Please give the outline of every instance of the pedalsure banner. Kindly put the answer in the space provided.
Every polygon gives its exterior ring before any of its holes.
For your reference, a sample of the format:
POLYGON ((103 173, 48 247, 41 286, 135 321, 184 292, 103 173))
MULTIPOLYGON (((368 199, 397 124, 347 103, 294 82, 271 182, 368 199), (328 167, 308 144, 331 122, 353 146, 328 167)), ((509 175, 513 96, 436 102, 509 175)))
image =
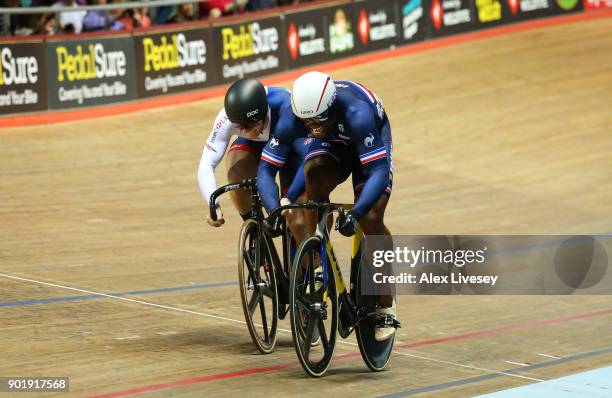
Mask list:
POLYGON ((285 46, 281 42, 282 25, 281 18, 277 16, 254 21, 244 21, 232 24, 213 27, 212 34, 216 60, 216 73, 221 83, 226 83, 245 77, 254 77, 285 70, 287 65, 285 46))
POLYGON ((256 20, 245 20, 211 26, 207 23, 185 27, 160 27, 155 30, 97 36, 81 35, 72 39, 49 37, 44 41, 29 40, 0 43, 0 115, 100 105, 200 89, 219 84, 226 84, 243 77, 257 77, 371 51, 523 20, 612 7, 612 0, 349 0, 320 7, 290 9, 279 15, 256 20))
POLYGON ((74 108, 120 102, 136 98, 132 36, 115 36, 108 38, 100 38, 53 41, 48 41, 46 50, 47 58, 47 69, 49 109, 55 109, 74 108))
POLYGON ((145 33, 134 35, 134 48, 138 81, 138 95, 142 98, 204 88, 218 82, 214 68, 214 56, 211 50, 211 42, 210 29, 206 28, 184 30, 150 34, 145 33))
POLYGON ((399 3, 395 0, 373 0, 368 1, 362 1, 354 3, 354 17, 357 21, 358 43, 359 47, 364 51, 390 48, 398 44, 401 37, 399 19, 399 3))
POLYGON ((34 43, 0 43, 0 114, 5 114, 43 110, 47 109, 47 87, 45 73, 45 46, 41 41, 34 43))

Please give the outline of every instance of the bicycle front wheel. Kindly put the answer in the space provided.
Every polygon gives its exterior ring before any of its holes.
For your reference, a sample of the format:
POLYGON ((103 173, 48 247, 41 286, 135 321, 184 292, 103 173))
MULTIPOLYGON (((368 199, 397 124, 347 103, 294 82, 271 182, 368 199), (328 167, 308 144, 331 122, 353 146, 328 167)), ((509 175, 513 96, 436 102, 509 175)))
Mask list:
POLYGON ((273 351, 276 343, 278 320, 278 300, 276 278, 265 243, 258 238, 258 224, 253 218, 245 221, 242 227, 239 244, 238 274, 242 305, 246 323, 253 342, 260 352, 268 354, 273 351))
POLYGON ((302 242, 295 256, 291 272, 289 300, 291 327, 294 346, 299 360, 306 373, 313 377, 321 377, 329 367, 335 346, 338 323, 338 299, 334 275, 329 262, 324 260, 322 266, 320 253, 321 241, 318 237, 310 237, 302 242), (317 345, 316 340, 321 340, 317 345))

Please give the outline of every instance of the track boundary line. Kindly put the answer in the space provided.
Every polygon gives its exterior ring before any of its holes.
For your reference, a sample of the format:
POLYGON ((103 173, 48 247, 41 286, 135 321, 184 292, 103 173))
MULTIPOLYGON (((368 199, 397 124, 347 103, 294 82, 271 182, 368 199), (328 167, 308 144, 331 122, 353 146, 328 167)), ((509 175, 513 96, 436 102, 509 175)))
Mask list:
POLYGON ((182 308, 178 307, 173 307, 130 298, 83 289, 32 279, 21 277, 0 273, 0 277, 16 280, 40 284, 78 292, 98 296, 134 303, 140 304, 157 308, 180 312, 192 314, 235 323, 245 324, 246 322, 230 318, 182 308))
MULTIPOLYGON (((436 384, 393 393, 380 396, 379 398, 396 398, 416 395, 424 393, 437 391, 445 389, 488 380, 504 376, 508 374, 538 369, 591 357, 601 355, 612 353, 612 347, 608 347, 592 351, 579 353, 569 356, 563 358, 555 359, 535 364, 506 370, 502 372, 488 373, 484 375, 472 377, 464 379, 455 380, 450 382, 436 384)), ((555 380, 559 377, 556 377, 549 380, 555 380)))
MULTIPOLYGON (((574 320, 607 315, 612 313, 612 308, 604 310, 595 311, 558 318, 531 322, 522 324, 509 325, 504 327, 488 329, 442 338, 413 343, 402 344, 395 347, 393 354, 411 357, 480 371, 493 372, 486 375, 509 376, 536 381, 545 381, 525 376, 507 374, 511 371, 496 371, 419 355, 398 352, 397 349, 407 349, 440 344, 477 337, 496 335, 508 332, 526 330, 568 322, 574 320)), ((104 395, 96 396, 96 398, 116 398, 134 395, 141 393, 206 382, 229 378, 274 371, 295 367, 299 364, 294 362, 267 367, 249 368, 238 371, 213 375, 137 388, 104 395)), ((0 277, 26 282, 35 283, 89 294, 157 308, 196 315, 241 324, 247 324, 243 321, 186 309, 158 304, 79 288, 22 277, 0 273, 0 277)), ((334 360, 341 360, 356 357, 361 355, 357 352, 336 356, 334 360)), ((358 345, 351 342, 339 340, 340 344, 355 346, 358 345)), ((568 360, 573 357, 567 357, 548 362, 557 362, 563 360, 568 360)), ((287 329, 278 328, 278 330, 290 333, 287 329)), ((525 370, 537 365, 520 368, 525 370)))

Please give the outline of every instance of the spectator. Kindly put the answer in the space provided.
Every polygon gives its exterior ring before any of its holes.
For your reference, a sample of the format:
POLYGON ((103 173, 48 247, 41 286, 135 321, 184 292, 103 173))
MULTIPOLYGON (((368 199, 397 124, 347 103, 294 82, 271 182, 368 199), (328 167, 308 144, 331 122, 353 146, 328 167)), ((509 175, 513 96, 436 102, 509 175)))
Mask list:
POLYGON ((37 14, 36 24, 34 25, 34 29, 33 34, 38 35, 54 35, 56 32, 55 28, 56 24, 56 19, 55 14, 37 14))
POLYGON ((179 22, 191 21, 195 19, 194 7, 194 3, 185 3, 178 6, 176 11, 169 21, 174 23, 179 22))
POLYGON ((175 10, 174 6, 162 6, 154 8, 153 13, 153 24, 164 24, 169 22, 173 16, 175 10))
MULTIPOLYGON (((87 32, 105 30, 111 27, 113 20, 111 14, 104 10, 92 10, 87 12, 83 19, 83 31, 87 32)), ((94 5, 103 5, 107 3, 107 0, 93 0, 92 3, 94 5)))
POLYGON ((248 0, 212 0, 208 1, 204 1, 199 3, 199 13, 201 17, 216 18, 234 13, 238 13, 244 10, 248 0))
MULTIPOLYGON (((135 28, 144 27, 148 27, 151 25, 151 21, 147 14, 147 8, 137 8, 135 9, 122 9, 114 10, 114 14, 116 19, 112 26, 111 30, 132 30, 135 28)), ((123 0, 116 0, 115 3, 121 3, 123 0)))
POLYGON ((74 11, 68 11, 60 13, 60 28, 66 33, 74 32, 75 33, 79 33, 82 31, 82 27, 83 19, 86 13, 86 11, 78 10, 79 6, 74 0, 61 0, 55 3, 54 3, 52 7, 67 7, 74 8, 74 11))
POLYGON ((71 23, 69 23, 65 25, 61 32, 61 33, 66 34, 71 34, 69 35, 76 34, 75 26, 71 23))
POLYGON ((277 5, 275 0, 249 0, 247 4, 245 9, 248 11, 254 11, 261 10, 274 7, 277 5))

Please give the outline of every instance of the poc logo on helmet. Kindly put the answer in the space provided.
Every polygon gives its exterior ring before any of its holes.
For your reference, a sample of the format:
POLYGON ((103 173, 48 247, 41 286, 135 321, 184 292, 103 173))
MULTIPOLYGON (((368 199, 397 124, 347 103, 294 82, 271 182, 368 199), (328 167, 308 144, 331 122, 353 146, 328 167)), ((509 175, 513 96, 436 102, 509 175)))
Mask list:
POLYGON ((258 114, 259 113, 259 109, 256 109, 247 113, 246 117, 250 117, 258 114))

